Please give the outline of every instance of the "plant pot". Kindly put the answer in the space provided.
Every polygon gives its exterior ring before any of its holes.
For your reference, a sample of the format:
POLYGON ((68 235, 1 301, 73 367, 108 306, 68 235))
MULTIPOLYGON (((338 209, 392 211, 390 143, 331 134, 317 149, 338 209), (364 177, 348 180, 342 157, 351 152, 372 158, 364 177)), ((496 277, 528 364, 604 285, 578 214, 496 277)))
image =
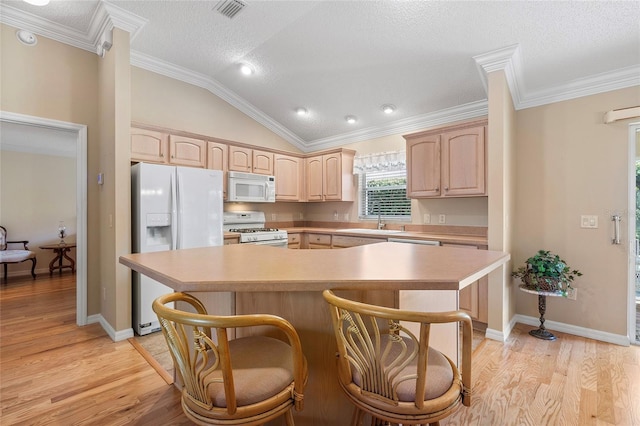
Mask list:
POLYGON ((531 290, 549 292, 554 292, 563 291, 562 282, 560 278, 552 277, 543 277, 531 274, 523 276, 522 280, 525 285, 525 287, 531 290))

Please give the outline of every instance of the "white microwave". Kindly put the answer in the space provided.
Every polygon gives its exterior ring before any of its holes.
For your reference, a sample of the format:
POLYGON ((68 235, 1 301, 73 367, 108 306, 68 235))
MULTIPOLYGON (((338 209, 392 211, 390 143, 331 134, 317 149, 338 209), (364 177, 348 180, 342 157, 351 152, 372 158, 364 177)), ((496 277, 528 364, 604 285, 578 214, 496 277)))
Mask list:
POLYGON ((228 201, 239 202, 275 202, 275 176, 229 171, 228 174, 228 201))

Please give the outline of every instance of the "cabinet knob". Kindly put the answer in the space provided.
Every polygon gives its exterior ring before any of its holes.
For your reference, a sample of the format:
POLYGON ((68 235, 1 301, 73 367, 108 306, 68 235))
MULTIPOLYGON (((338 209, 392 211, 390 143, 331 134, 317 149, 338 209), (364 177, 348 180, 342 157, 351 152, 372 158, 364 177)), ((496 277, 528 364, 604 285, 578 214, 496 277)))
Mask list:
POLYGON ((447 191, 450 189, 447 187, 445 187, 444 190, 447 191))

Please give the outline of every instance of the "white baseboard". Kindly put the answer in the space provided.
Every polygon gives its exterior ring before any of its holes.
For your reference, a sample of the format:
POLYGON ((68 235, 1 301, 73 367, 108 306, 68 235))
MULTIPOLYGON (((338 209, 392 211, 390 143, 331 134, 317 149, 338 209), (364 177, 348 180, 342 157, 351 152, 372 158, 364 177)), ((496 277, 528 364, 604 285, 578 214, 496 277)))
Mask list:
MULTIPOLYGON (((547 329, 592 339, 624 346, 630 346, 630 341, 628 336, 615 334, 583 327, 547 320, 546 319, 544 324, 547 329)), ((538 327, 540 323, 539 318, 518 314, 516 314, 511 321, 538 327)))
POLYGON ((504 343, 509 336, 517 321, 514 316, 510 321, 508 325, 506 330, 500 331, 493 329, 487 328, 485 333, 485 337, 489 339, 496 340, 504 343))
POLYGON ((95 314, 87 317, 87 324, 90 324, 98 322, 107 333, 111 339, 115 342, 123 340, 134 337, 134 333, 132 327, 124 330, 116 331, 106 320, 101 314, 95 314))

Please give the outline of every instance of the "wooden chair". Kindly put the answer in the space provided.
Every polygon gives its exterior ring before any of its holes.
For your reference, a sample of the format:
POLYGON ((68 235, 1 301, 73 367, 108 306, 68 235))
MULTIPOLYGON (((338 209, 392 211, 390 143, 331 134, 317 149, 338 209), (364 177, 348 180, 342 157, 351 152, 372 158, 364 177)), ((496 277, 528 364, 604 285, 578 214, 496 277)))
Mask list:
POLYGON ((261 425, 284 414, 287 426, 294 426, 292 407, 299 411, 303 409, 303 392, 307 377, 307 365, 297 332, 289 322, 277 316, 264 314, 252 315, 222 316, 208 315, 204 305, 196 298, 186 293, 174 293, 159 297, 153 302, 152 306, 158 317, 176 369, 182 382, 182 407, 187 417, 198 425, 261 425), (264 336, 254 336, 228 340, 228 329, 257 326, 269 326, 281 331, 287 337, 283 340, 264 336), (197 313, 186 312, 165 306, 171 302, 187 302, 197 313))
POLYGON ((366 413, 372 414, 372 424, 387 424, 417 425, 424 424, 439 425, 439 421, 447 416, 462 403, 469 407, 471 392, 471 368, 472 322, 468 314, 461 311, 434 313, 413 312, 370 305, 345 299, 337 296, 330 290, 325 290, 322 295, 329 304, 338 348, 338 380, 346 396, 355 406, 351 425, 356 426, 361 424, 366 413), (449 358, 429 346, 430 324, 460 322, 463 331, 462 354, 462 375, 449 358), (419 337, 405 328, 406 323, 419 323, 419 337))
POLYGON ((0 263, 3 264, 4 270, 4 282, 6 283, 8 279, 7 270, 7 265, 11 263, 20 263, 28 260, 32 261, 31 274, 34 280, 36 277, 35 271, 36 263, 36 256, 35 252, 29 250, 27 245, 28 241, 27 240, 13 241, 8 241, 6 228, 0 225, 0 263), (8 250, 8 244, 23 244, 23 249, 18 249, 8 250))

